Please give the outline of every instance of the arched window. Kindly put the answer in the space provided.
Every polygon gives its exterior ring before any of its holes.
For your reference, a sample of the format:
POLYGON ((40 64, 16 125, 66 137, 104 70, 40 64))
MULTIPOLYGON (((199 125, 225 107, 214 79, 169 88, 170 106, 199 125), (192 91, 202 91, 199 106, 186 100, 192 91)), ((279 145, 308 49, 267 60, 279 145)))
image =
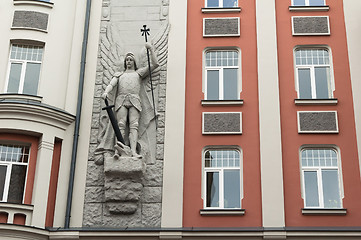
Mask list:
POLYGON ((205 52, 205 95, 205 100, 238 100, 240 97, 240 52, 237 50, 209 50, 205 52))
POLYGON ((329 49, 325 48, 297 48, 295 51, 295 61, 296 73, 298 96, 299 99, 328 99, 333 97, 332 70, 332 68, 329 49))
POLYGON ((233 208, 241 208, 242 185, 241 182, 242 178, 241 173, 241 152, 237 149, 209 149, 204 152, 204 191, 205 195, 204 202, 204 208, 216 208, 220 209, 233 208))
POLYGON ((333 148, 302 148, 300 155, 301 167, 303 183, 303 190, 304 204, 305 208, 342 208, 341 180, 339 166, 339 159, 337 150, 333 148))

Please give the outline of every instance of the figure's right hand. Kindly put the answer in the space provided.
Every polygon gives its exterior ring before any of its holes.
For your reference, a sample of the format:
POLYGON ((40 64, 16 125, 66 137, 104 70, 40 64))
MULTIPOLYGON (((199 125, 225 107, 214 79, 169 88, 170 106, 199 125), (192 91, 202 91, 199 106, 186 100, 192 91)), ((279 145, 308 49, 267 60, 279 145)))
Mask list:
POLYGON ((104 92, 101 97, 103 97, 101 98, 105 100, 107 97, 107 93, 105 92, 104 92))

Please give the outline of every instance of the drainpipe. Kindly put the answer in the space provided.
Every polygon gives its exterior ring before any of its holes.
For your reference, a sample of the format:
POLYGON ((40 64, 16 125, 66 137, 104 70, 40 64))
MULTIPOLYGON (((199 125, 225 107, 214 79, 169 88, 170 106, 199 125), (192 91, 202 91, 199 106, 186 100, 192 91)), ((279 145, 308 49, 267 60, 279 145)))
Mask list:
POLYGON ((68 191, 67 200, 65 221, 64 228, 69 230, 70 221, 70 217, 73 193, 74 182, 76 161, 78 145, 79 137, 79 133, 81 113, 82 105, 83 93, 84 79, 86 59, 87 44, 88 38, 89 27, 91 4, 91 0, 87 0, 86 6, 86 10, 84 30, 82 47, 81 60, 81 64, 79 82, 77 104, 74 134, 73 139, 73 143, 71 159, 71 166, 70 171, 68 191))

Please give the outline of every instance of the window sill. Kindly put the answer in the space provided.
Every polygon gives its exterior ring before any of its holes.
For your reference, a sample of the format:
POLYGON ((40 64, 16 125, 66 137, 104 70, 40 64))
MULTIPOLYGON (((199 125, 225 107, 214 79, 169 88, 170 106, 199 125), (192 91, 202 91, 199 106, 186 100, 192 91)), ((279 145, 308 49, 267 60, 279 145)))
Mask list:
POLYGON ((338 101, 338 99, 295 99, 295 105, 337 105, 338 101))
POLYGON ((12 99, 21 100, 37 102, 42 102, 42 98, 41 96, 25 94, 18 94, 6 93, 4 94, 0 94, 0 102, 2 98, 3 99, 12 99))
POLYGON ((24 27, 11 27, 11 30, 26 30, 37 31, 45 33, 48 33, 48 31, 46 30, 36 28, 24 27))
POLYGON ((239 106, 243 105, 244 101, 242 99, 240 100, 201 100, 201 105, 204 106, 239 106))
POLYGON ((27 5, 42 6, 50 8, 53 8, 54 3, 52 2, 45 1, 39 0, 13 0, 13 4, 16 5, 27 5))
POLYGON ((295 11, 306 12, 323 11, 329 11, 329 6, 289 6, 289 11, 295 11))
POLYGON ((241 12, 241 8, 239 7, 236 7, 232 8, 202 8, 202 13, 216 13, 233 12, 241 12))
POLYGON ((14 218, 15 214, 20 214, 25 215, 26 219, 25 221, 25 225, 30 225, 31 223, 34 206, 33 205, 21 204, 12 203, 4 202, 0 202, 0 211, 8 214, 7 224, 14 224, 14 218))
POLYGON ((200 215, 204 216, 215 215, 241 215, 241 216, 245 215, 245 209, 201 209, 200 211, 200 215))
POLYGON ((329 208, 325 209, 313 208, 303 208, 302 210, 302 214, 305 215, 346 215, 347 213, 347 209, 343 208, 329 208))

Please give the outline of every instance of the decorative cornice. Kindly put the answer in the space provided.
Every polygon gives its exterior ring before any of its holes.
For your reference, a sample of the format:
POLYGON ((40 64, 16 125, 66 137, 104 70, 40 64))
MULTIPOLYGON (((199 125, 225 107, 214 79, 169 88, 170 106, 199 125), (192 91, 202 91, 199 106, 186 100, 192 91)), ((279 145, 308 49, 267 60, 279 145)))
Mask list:
POLYGON ((13 0, 13 4, 16 5, 28 5, 41 6, 49 8, 53 8, 54 3, 52 2, 45 1, 39 0, 13 0))
POLYGON ((19 118, 19 120, 27 121, 31 121, 39 119, 38 122, 60 128, 64 130, 75 120, 75 116, 65 111, 60 109, 37 101, 21 99, 4 98, 0 99, 0 114, 1 112, 0 119, 8 119, 9 115, 5 116, 2 114, 5 113, 10 114, 15 119, 19 118), (33 118, 29 120, 29 114, 33 118), (24 116, 17 117, 22 114, 24 116))

